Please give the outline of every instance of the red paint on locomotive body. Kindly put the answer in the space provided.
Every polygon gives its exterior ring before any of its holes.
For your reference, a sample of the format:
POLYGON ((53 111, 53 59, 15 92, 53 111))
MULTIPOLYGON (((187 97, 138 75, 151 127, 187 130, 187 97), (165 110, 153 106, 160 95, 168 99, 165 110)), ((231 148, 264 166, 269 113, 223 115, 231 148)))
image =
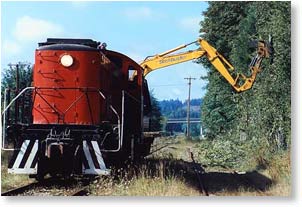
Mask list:
POLYGON ((34 87, 36 87, 34 94, 33 119, 33 124, 68 124, 91 125, 99 124, 104 117, 101 116, 105 113, 104 101, 98 92, 101 88, 101 70, 103 69, 101 63, 101 55, 99 51, 95 50, 80 51, 74 50, 57 50, 47 46, 50 48, 37 49, 35 55, 34 78, 34 87), (60 61, 63 55, 70 55, 74 61, 70 67, 64 67, 60 61))

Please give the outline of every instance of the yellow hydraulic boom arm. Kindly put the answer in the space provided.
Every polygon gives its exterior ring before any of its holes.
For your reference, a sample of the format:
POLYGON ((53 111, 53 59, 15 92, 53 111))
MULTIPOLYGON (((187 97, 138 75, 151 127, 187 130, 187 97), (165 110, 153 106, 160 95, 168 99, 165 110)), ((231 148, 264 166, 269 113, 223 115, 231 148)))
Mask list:
POLYGON ((205 40, 200 38, 195 41, 188 44, 182 45, 170 50, 163 53, 148 57, 140 64, 144 70, 144 76, 153 71, 161 68, 195 59, 205 56, 211 63, 236 91, 239 92, 247 90, 251 88, 254 82, 258 72, 260 72, 260 68, 261 64, 263 58, 269 57, 269 52, 268 45, 263 41, 258 41, 257 53, 250 64, 251 74, 249 78, 239 72, 235 77, 231 75, 230 71, 234 71, 234 67, 213 47, 205 40), (196 50, 184 52, 176 54, 171 54, 190 45, 195 43, 198 43, 200 47, 196 50))

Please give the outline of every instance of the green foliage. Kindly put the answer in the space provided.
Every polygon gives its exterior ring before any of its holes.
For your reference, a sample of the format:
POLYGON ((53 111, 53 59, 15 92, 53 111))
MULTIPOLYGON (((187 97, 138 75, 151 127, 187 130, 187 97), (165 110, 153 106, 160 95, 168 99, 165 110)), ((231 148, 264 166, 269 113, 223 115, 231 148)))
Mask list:
MULTIPOLYGON (((249 16, 257 16, 257 20, 255 26, 258 35, 266 40, 271 33, 274 41, 274 48, 275 52, 274 63, 270 65, 264 62, 263 70, 256 82, 253 89, 238 96, 238 107, 242 114, 238 120, 238 130, 246 132, 247 137, 255 137, 258 139, 265 139, 270 143, 269 147, 271 151, 277 151, 286 148, 290 142, 290 67, 290 7, 288 2, 259 2, 251 5, 249 16)), ((240 52, 234 52, 234 56, 240 56, 240 52)))
POLYGON ((237 169, 242 165, 241 158, 245 156, 246 156, 246 151, 241 143, 237 141, 233 140, 215 139, 217 140, 209 141, 202 141, 200 145, 199 144, 200 153, 199 155, 201 160, 203 164, 206 164, 212 167, 221 167, 227 169, 231 169, 235 168, 237 169))
MULTIPOLYGON (((183 102, 177 99, 178 100, 164 100, 159 102, 160 109, 165 119, 178 118, 185 118, 186 120, 187 114, 187 102, 183 102)), ((190 100, 190 107, 191 105, 190 116, 192 118, 200 118, 201 114, 200 111, 200 107, 202 104, 203 100, 201 99, 194 99, 190 100)), ((186 128, 187 125, 182 123, 176 123, 172 124, 166 124, 164 128, 167 132, 185 132, 186 128)), ((194 136, 199 136, 200 134, 200 124, 195 124, 195 123, 190 125, 191 135, 194 136)))
POLYGON ((209 145, 201 146, 201 150, 208 162, 229 167, 234 167, 244 163, 253 162, 257 168, 270 159, 274 159, 273 155, 285 150, 290 146, 291 128, 290 109, 291 61, 290 56, 291 52, 290 31, 291 23, 290 2, 210 2, 209 7, 201 24, 202 37, 207 40, 235 66, 236 71, 249 75, 248 65, 255 53, 255 49, 249 46, 250 41, 259 39, 268 40, 270 34, 273 38, 274 60, 270 65, 268 60, 263 60, 262 69, 252 89, 240 94, 234 93, 231 88, 205 59, 200 61, 208 70, 208 85, 202 108, 202 121, 205 134, 211 140, 209 145))
MULTIPOLYGON (((1 101, 3 104, 4 97, 4 93, 5 89, 10 89, 11 91, 11 93, 15 93, 16 85, 16 67, 7 67, 9 68, 5 68, 2 70, 1 89, 1 95, 2 99, 1 101)), ((32 65, 28 64, 19 64, 19 90, 29 86, 31 85, 33 79, 32 78, 32 65)))
MULTIPOLYGON (((19 91, 16 90, 16 76, 17 72, 16 66, 11 65, 7 68, 2 70, 1 91, 1 101, 2 111, 4 108, 4 101, 5 89, 7 89, 6 100, 6 106, 22 89, 31 85, 32 81, 32 65, 28 64, 24 64, 19 62, 18 64, 19 70, 19 91)), ((30 123, 32 120, 31 109, 32 97, 31 93, 24 94, 16 101, 14 103, 6 112, 6 116, 5 118, 6 124, 11 123, 15 123, 19 122, 26 123, 30 123), (17 109, 19 116, 15 116, 16 109, 17 109), (17 102, 19 107, 15 107, 17 102)), ((16 142, 15 137, 13 136, 8 136, 7 138, 8 142, 16 142)))
POLYGON ((155 97, 154 96, 152 92, 152 90, 150 94, 151 101, 151 105, 152 107, 150 115, 151 118, 150 122, 150 130, 153 131, 161 131, 162 129, 162 125, 161 121, 162 119, 162 115, 160 110, 159 103, 155 97))
POLYGON ((290 96, 291 86, 291 54, 290 29, 291 27, 290 2, 270 2, 265 4, 259 2, 255 5, 257 13, 262 19, 266 20, 256 25, 259 35, 266 36, 272 34, 274 42, 275 55, 273 64, 268 66, 265 72, 265 76, 259 86, 259 95, 267 99, 267 103, 262 107, 265 115, 262 119, 259 119, 257 124, 261 124, 263 132, 267 135, 269 142, 273 145, 272 147, 277 149, 286 147, 290 142, 290 103, 291 94, 290 96), (265 14, 260 14, 266 10, 272 15, 268 19, 265 14))
MULTIPOLYGON (((9 67, 2 70, 1 90, 2 91, 4 91, 5 88, 15 89, 16 87, 16 67, 9 67)), ((20 89, 30 86, 32 81, 32 65, 28 64, 20 64, 19 67, 19 84, 20 89)))
MULTIPOLYGON (((221 135, 233 129, 236 124, 236 118, 239 112, 238 112, 233 92, 230 85, 226 82, 206 58, 199 61, 208 69, 208 79, 207 92, 204 98, 204 102, 202 108, 202 121, 205 135, 210 138, 214 139, 216 135, 221 135)), ((228 59, 232 51, 232 47, 234 38, 239 32, 239 23, 246 15, 246 9, 249 4, 248 2, 209 2, 208 10, 204 14, 204 19, 201 23, 201 37, 207 40, 212 45, 222 54, 228 59)))
POLYGON ((242 73, 247 74, 250 72, 248 66, 252 59, 254 55, 256 45, 254 44, 250 44, 253 40, 255 44, 256 42, 259 38, 258 36, 257 38, 256 25, 255 27, 256 22, 255 9, 254 7, 247 7, 246 10, 247 16, 240 21, 238 25, 239 31, 237 36, 232 42, 232 51, 230 55, 230 58, 237 71, 242 73))
MULTIPOLYGON (((4 93, 5 89, 9 89, 10 91, 10 100, 15 97, 16 92, 17 94, 16 87, 16 70, 17 72, 16 67, 17 66, 9 65, 9 67, 2 70, 1 91, 2 102, 2 106, 4 106, 4 93)), ((32 80, 32 65, 28 63, 24 64, 20 62, 18 63, 19 69, 19 91, 23 89, 24 88, 31 86, 32 80)), ((28 122, 30 119, 31 115, 30 108, 29 108, 32 100, 31 96, 28 92, 27 96, 23 96, 23 101, 18 105, 20 105, 19 112, 20 112, 22 117, 21 117, 23 121, 28 122)), ((15 111, 11 109, 14 109, 14 104, 10 109, 11 118, 14 117, 15 111)))
POLYGON ((279 173, 288 174, 289 169, 287 169, 290 165, 289 160, 285 163, 280 161, 280 155, 281 157, 285 156, 288 160, 290 154, 288 151, 281 151, 277 153, 273 153, 268 150, 270 144, 264 139, 261 140, 254 138, 250 140, 246 140, 238 139, 230 137, 225 138, 220 137, 219 139, 211 140, 203 140, 198 144, 199 152, 199 161, 204 164, 211 168, 217 168, 221 169, 245 171, 264 170, 268 170, 271 175, 272 176, 281 178, 279 177, 283 176, 279 173), (278 169, 275 169, 279 167, 277 166, 282 166, 278 169), (285 170, 287 172, 282 172, 285 170))
MULTIPOLYGON (((176 100, 170 99, 172 100, 164 100, 159 102, 159 105, 163 116, 170 118, 182 118, 187 116, 187 102, 183 102, 177 99, 176 100)), ((192 99, 191 101, 190 99, 190 104, 191 108, 190 117, 195 118, 199 118, 200 116, 200 107, 202 104, 203 99, 192 99)))

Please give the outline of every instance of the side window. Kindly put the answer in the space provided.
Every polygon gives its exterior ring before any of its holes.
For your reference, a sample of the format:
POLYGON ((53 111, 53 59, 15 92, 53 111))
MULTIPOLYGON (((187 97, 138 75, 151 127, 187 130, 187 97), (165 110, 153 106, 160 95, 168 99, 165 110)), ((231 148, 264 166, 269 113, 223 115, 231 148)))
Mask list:
POLYGON ((136 74, 136 69, 132 66, 130 65, 128 68, 128 83, 129 89, 133 89, 137 88, 137 76, 134 76, 135 72, 136 74))
POLYGON ((128 69, 128 81, 133 81, 133 75, 134 75, 136 71, 133 66, 129 66, 128 69))

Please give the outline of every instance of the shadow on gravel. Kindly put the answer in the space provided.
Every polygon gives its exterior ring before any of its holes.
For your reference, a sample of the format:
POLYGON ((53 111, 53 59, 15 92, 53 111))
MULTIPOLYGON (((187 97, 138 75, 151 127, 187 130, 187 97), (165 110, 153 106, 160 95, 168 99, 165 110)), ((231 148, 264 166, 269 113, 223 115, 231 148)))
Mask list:
POLYGON ((174 176, 178 177, 182 179, 189 185, 198 190, 202 191, 199 179, 200 178, 204 187, 209 194, 213 194, 224 191, 231 192, 245 191, 254 192, 265 192, 273 184, 272 180, 256 171, 248 172, 243 173, 239 174, 235 172, 205 172, 200 164, 195 164, 181 160, 165 159, 148 159, 137 165, 133 166, 127 170, 129 177, 133 176, 133 172, 137 175, 142 175, 161 177, 174 176), (200 177, 198 179, 198 173, 200 177))

